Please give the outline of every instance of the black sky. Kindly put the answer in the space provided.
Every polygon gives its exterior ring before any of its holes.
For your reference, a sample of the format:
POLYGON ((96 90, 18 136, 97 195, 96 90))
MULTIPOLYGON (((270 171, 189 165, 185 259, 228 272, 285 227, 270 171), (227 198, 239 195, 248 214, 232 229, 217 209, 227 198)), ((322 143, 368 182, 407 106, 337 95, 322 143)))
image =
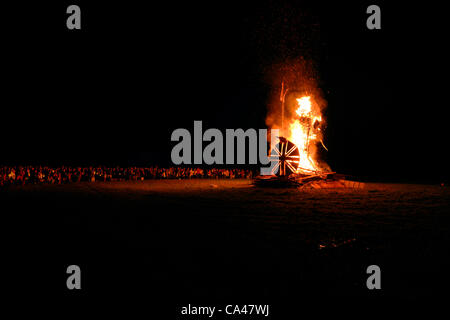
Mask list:
POLYGON ((202 120, 205 127, 230 128, 264 128, 271 86, 266 71, 274 64, 302 56, 313 61, 317 67, 318 82, 328 103, 326 143, 330 151, 326 156, 329 164, 336 171, 374 179, 433 182, 448 181, 447 154, 448 121, 446 117, 447 101, 446 28, 444 10, 439 4, 415 5, 410 3, 358 2, 289 1, 225 2, 146 4, 135 1, 56 1, 52 3, 23 2, 6 6, 7 16, 2 29, 4 47, 2 92, 1 163, 92 164, 168 164, 171 149, 170 134, 176 127, 192 128, 194 120, 202 120), (82 31, 68 31, 65 26, 65 8, 75 2, 82 9, 82 31), (382 30, 366 29, 366 7, 378 3, 382 12, 382 30))

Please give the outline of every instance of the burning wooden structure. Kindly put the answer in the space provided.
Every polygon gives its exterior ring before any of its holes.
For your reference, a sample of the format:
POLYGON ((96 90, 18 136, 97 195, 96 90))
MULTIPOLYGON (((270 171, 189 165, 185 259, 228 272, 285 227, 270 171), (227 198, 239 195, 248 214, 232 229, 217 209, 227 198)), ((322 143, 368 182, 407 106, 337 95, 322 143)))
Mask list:
POLYGON ((296 103, 295 112, 295 116, 289 120, 287 130, 285 127, 285 107, 286 97, 289 90, 282 84, 280 99, 281 103, 281 131, 284 136, 279 136, 277 142, 270 151, 269 155, 269 159, 272 163, 272 175, 266 176, 259 176, 253 181, 256 186, 317 188, 338 187, 352 187, 359 188, 363 185, 345 180, 345 176, 336 174, 323 165, 319 164, 316 148, 319 142, 324 149, 327 150, 323 142, 322 130, 323 120, 320 107, 316 104, 308 93, 290 92, 296 95, 295 99, 296 103))

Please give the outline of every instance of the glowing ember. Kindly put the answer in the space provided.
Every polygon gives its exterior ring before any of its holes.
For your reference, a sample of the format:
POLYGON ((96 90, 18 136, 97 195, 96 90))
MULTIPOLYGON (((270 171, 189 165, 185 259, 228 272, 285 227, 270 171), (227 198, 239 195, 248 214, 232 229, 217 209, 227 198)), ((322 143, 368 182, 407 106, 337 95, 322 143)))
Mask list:
POLYGON ((297 117, 291 120, 289 127, 290 133, 288 140, 292 141, 299 149, 300 157, 299 172, 311 170, 320 170, 316 158, 316 142, 321 141, 320 131, 320 127, 322 120, 320 109, 312 104, 310 96, 303 96, 303 97, 296 99, 298 106, 296 113, 297 117))

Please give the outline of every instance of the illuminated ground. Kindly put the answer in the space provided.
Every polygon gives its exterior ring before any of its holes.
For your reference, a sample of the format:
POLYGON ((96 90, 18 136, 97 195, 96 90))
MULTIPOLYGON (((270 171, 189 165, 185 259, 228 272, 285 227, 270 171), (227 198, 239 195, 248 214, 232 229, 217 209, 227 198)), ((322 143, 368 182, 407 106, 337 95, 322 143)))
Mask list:
POLYGON ((339 189, 299 191, 295 189, 260 189, 251 186, 249 180, 164 180, 139 182, 95 183, 14 187, 2 191, 1 201, 10 205, 19 231, 15 235, 30 258, 39 257, 49 270, 55 270, 68 263, 79 263, 88 270, 89 280, 87 289, 93 297, 104 290, 118 294, 144 288, 156 290, 161 298, 169 296, 174 299, 214 297, 317 297, 321 299, 346 297, 434 297, 448 284, 447 275, 449 267, 450 188, 437 186, 382 184, 367 184, 364 190, 339 189), (365 286, 365 270, 369 264, 378 264, 383 271, 382 293, 368 292, 365 286), (116 282, 113 286, 108 280, 115 275, 116 282), (33 223, 30 228, 24 227, 29 220, 33 223))

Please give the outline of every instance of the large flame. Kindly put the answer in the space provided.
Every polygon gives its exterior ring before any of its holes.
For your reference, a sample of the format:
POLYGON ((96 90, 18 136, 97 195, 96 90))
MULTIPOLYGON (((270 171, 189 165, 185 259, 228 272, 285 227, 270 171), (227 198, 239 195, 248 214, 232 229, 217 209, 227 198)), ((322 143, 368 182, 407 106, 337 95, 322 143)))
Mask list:
POLYGON ((296 99, 298 106, 295 113, 295 117, 291 121, 289 125, 289 136, 288 140, 292 141, 298 148, 300 155, 299 172, 311 170, 315 171, 320 169, 316 157, 316 142, 320 141, 320 127, 322 120, 320 109, 312 104, 310 96, 304 96, 296 99))

